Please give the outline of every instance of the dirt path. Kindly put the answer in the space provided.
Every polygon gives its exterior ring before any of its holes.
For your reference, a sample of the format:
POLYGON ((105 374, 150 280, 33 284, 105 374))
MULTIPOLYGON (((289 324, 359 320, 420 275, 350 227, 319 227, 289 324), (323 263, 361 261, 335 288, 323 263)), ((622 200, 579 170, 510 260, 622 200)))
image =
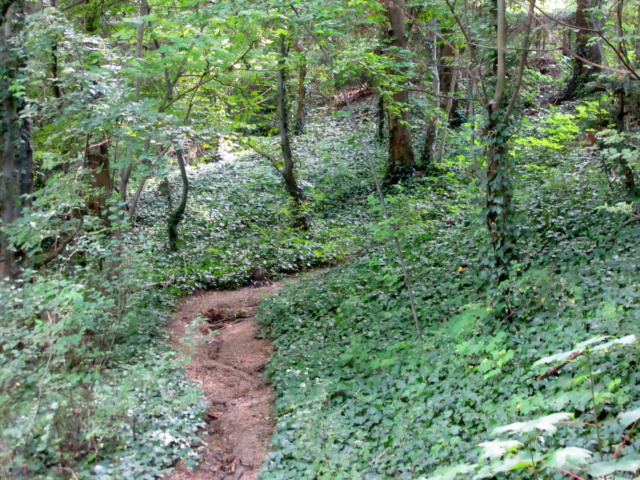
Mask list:
POLYGON ((272 389, 265 384, 262 372, 272 353, 270 341, 254 338, 259 328, 253 318, 257 304, 264 298, 277 292, 281 286, 277 283, 266 287, 217 292, 202 292, 186 298, 176 313, 169 328, 172 343, 180 355, 193 355, 186 368, 188 377, 204 391, 208 404, 205 418, 207 425, 203 439, 206 444, 204 460, 197 471, 191 472, 180 464, 166 480, 255 480, 268 450, 268 446, 275 423, 271 415, 274 396, 272 389), (199 315, 208 317, 208 322, 199 326, 191 322, 199 315))

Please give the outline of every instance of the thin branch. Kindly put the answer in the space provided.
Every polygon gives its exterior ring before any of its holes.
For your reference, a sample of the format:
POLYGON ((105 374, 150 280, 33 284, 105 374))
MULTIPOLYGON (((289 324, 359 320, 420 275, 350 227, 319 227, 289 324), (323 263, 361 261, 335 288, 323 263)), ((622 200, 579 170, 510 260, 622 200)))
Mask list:
POLYGON ((556 374, 562 368, 572 362, 571 361, 580 356, 585 352, 582 351, 580 352, 576 352, 571 355, 565 362, 552 368, 542 375, 536 378, 536 381, 540 381, 545 379, 552 375, 556 374))
POLYGON ((67 246, 78 234, 83 225, 83 217, 80 217, 79 223, 74 232, 70 234, 61 241, 59 243, 56 248, 52 251, 41 261, 37 264, 37 268, 42 267, 49 263, 57 257, 64 251, 67 246))
POLYGON ((277 172, 278 174, 282 176, 282 172, 277 165, 279 161, 277 158, 261 149, 256 146, 256 145, 242 141, 240 138, 236 138, 236 141, 241 145, 247 147, 251 149, 259 155, 263 157, 269 161, 272 166, 277 172))
POLYGON ((551 38, 567 53, 572 57, 584 63, 600 69, 615 72, 613 73, 630 74, 640 81, 640 76, 629 64, 619 52, 604 35, 601 31, 589 28, 582 28, 562 21, 555 18, 543 11, 539 6, 534 7, 544 16, 553 22, 571 29, 575 29, 596 34, 610 47, 627 70, 618 69, 593 62, 583 57, 564 45, 562 43, 545 23, 541 21, 540 17, 536 16, 551 38))
POLYGON ((571 472, 561 468, 559 470, 565 473, 578 480, 586 480, 581 477, 571 472))

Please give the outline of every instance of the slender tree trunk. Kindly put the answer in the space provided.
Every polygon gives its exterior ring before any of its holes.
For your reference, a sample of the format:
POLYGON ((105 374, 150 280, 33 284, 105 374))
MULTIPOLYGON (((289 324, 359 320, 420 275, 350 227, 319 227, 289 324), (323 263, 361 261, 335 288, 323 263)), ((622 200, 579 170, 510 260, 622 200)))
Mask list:
MULTIPOLYGON (((146 0, 142 0, 140 7, 140 17, 137 31, 136 46, 136 57, 138 61, 142 60, 143 56, 145 22, 144 17, 150 13, 150 9, 146 0)), ((122 169, 120 173, 119 194, 123 203, 127 203, 128 191, 128 185, 133 168, 133 163, 129 156, 128 162, 122 169)), ((133 101, 136 103, 140 102, 143 77, 138 75, 134 80, 134 94, 133 101)), ((150 138, 146 138, 144 144, 143 151, 143 155, 147 153, 150 145, 150 138)), ((128 213, 131 215, 131 211, 128 213)))
POLYGON ((385 108, 385 104, 383 95, 379 92, 378 99, 376 116, 377 114, 377 138, 380 143, 384 142, 385 134, 385 115, 386 117, 385 108))
POLYGON ((300 135, 304 133, 306 124, 306 110, 305 106, 306 88, 305 84, 307 73, 307 65, 306 60, 303 56, 303 50, 302 43, 297 39, 293 46, 300 57, 298 76, 297 97, 297 105, 296 118, 294 130, 294 135, 300 135))
MULTIPOLYGON (((596 56, 599 60, 602 65, 608 66, 608 61, 605 54, 604 49, 604 43, 601 37, 597 37, 595 47, 597 49, 596 56)), ((588 13, 589 15, 590 25, 596 30, 602 30, 604 25, 604 21, 603 17, 595 14, 591 8, 588 13)), ((594 0, 594 7, 601 7, 602 3, 602 0, 594 0)))
POLYGON ((308 217, 304 210, 306 199, 298 183, 295 170, 295 165, 291 147, 288 120, 286 81, 287 74, 286 69, 286 61, 287 53, 285 37, 281 35, 280 40, 280 54, 278 62, 278 75, 277 79, 278 89, 278 110, 281 147, 284 162, 284 166, 281 172, 286 188, 294 203, 296 219, 296 224, 299 228, 306 229, 309 227, 309 222, 308 217))
MULTIPOLYGON (((623 175, 625 187, 630 195, 634 196, 638 194, 638 190, 634 172, 628 161, 624 156, 620 155, 618 158, 618 162, 623 175)), ((623 86, 620 86, 617 91, 618 103, 618 111, 616 121, 617 131, 620 133, 624 132, 625 128, 626 106, 626 94, 623 86)), ((625 142, 621 142, 618 148, 620 152, 626 147, 625 142)))
POLYGON ((433 76, 432 83, 435 96, 432 102, 432 107, 434 111, 428 119, 426 123, 426 127, 425 138, 420 160, 420 167, 426 170, 430 169, 434 161, 438 127, 438 117, 437 112, 440 102, 439 96, 441 91, 439 57, 438 38, 436 32, 437 26, 437 22, 435 19, 429 22, 429 26, 432 30, 430 34, 433 69, 432 68, 433 76))
POLYGON ((635 64, 636 68, 640 68, 640 4, 638 4, 637 11, 637 30, 636 35, 637 33, 637 38, 635 48, 635 64))
MULTIPOLYGON (((438 62, 438 69, 441 86, 439 91, 448 93, 448 98, 440 98, 440 108, 447 111, 447 122, 451 120, 452 116, 457 112, 458 106, 458 101, 455 97, 457 77, 457 67, 452 64, 455 57, 455 53, 451 44, 443 42, 439 45, 438 62)), ((449 33, 448 31, 443 31, 443 35, 449 33)))
POLYGON ((455 94, 457 87, 457 70, 453 70, 448 89, 448 97, 445 103, 445 109, 447 122, 443 126, 441 133, 439 145, 437 162, 441 163, 443 159, 449 125, 449 122, 453 115, 454 105, 457 105, 457 99, 455 99, 455 94))
MULTIPOLYGON (((394 104, 389 116, 389 153, 388 166, 385 181, 389 184, 397 183, 410 174, 415 168, 409 123, 409 112, 406 107, 409 99, 409 91, 402 90, 392 95, 394 104)), ((388 33, 390 46, 404 50, 407 46, 407 38, 405 30, 405 5, 404 0, 384 0, 385 14, 389 20, 390 28, 388 33)))
POLYGON ((512 212, 511 191, 511 178, 509 166, 508 136, 505 132, 507 125, 503 122, 502 109, 504 105, 506 82, 506 64, 505 55, 506 41, 505 0, 497 0, 495 6, 497 47, 494 68, 496 75, 495 91, 487 112, 487 120, 485 126, 484 141, 485 145, 484 154, 487 163, 485 193, 486 197, 485 204, 486 215, 485 220, 494 252, 492 270, 500 282, 506 279, 511 261, 515 259, 515 247, 511 221, 512 212))
POLYGON ((169 250, 174 252, 178 250, 177 241, 178 243, 178 226, 185 212, 187 202, 189 189, 189 183, 186 170, 186 166, 182 151, 181 146, 176 146, 176 158, 179 166, 182 183, 182 190, 180 203, 177 207, 171 214, 168 219, 168 228, 169 250))

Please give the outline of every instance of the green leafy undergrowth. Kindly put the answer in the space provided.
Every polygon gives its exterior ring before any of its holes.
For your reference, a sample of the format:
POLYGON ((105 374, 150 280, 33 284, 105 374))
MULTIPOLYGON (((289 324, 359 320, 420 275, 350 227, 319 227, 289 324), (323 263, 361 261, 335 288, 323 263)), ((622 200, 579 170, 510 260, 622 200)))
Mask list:
MULTIPOLYGON (((312 226, 308 232, 290 227, 293 223, 290 199, 284 189, 282 180, 269 161, 255 153, 228 145, 222 161, 188 167, 188 174, 191 188, 185 216, 180 226, 181 245, 178 253, 167 253, 166 222, 168 206, 168 190, 163 183, 156 185, 144 196, 137 220, 139 227, 154 243, 155 262, 153 275, 160 282, 171 284, 182 292, 200 288, 233 287, 249 283, 251 270, 259 266, 268 276, 276 276, 338 261, 358 248, 359 226, 369 220, 369 210, 366 205, 366 197, 372 190, 369 171, 364 159, 353 153, 352 139, 344 135, 345 119, 322 118, 310 124, 306 134, 295 138, 295 154, 298 161, 298 176, 307 199, 312 226)), ((180 177, 169 176, 171 201, 174 206, 179 201, 180 177)), ((275 158, 279 158, 278 145, 270 139, 263 140, 262 150, 271 151, 275 158)))
MULTIPOLYGON (((638 334, 640 312, 637 243, 640 227, 622 212, 599 208, 619 192, 607 192, 596 162, 571 151, 549 163, 546 155, 530 156, 527 163, 539 168, 541 173, 519 187, 521 264, 515 265, 507 285, 508 316, 497 316, 494 296, 481 266, 486 250, 480 248, 486 233, 467 210, 454 208, 469 192, 448 181, 448 211, 440 209, 434 185, 395 197, 392 210, 419 213, 399 233, 412 276, 424 341, 417 340, 400 269, 392 252, 382 241, 366 254, 321 276, 287 289, 261 304, 260 317, 275 340, 276 352, 268 369, 277 391, 276 413, 278 421, 270 455, 262 473, 262 479, 358 479, 419 478, 430 475, 441 466, 475 461, 478 444, 495 440, 491 433, 494 427, 524 422, 560 412, 571 412, 573 425, 562 425, 554 444, 597 452, 593 428, 593 395, 591 380, 585 381, 584 369, 574 361, 546 378, 535 361, 556 352, 570 351, 576 343, 595 336, 638 334)), ((598 421, 605 424, 600 433, 603 452, 611 457, 628 430, 613 420, 639 406, 638 343, 601 352, 593 385, 598 399, 598 421)), ((619 449, 624 456, 640 448, 639 436, 633 432, 619 449)), ((376 229, 383 239, 394 235, 384 222, 376 229)), ((521 168, 520 179, 531 169, 521 168)))
POLYGON ((144 288, 143 268, 146 258, 120 244, 139 241, 133 234, 124 241, 122 236, 106 236, 92 232, 81 235, 75 255, 84 258, 84 263, 64 264, 43 274, 27 271, 19 285, 0 283, 0 454, 0 478, 53 479, 57 478, 110 479, 153 479, 182 459, 193 465, 198 457, 203 406, 202 392, 186 379, 181 363, 167 345, 164 329, 171 304, 166 297, 144 288), (105 264, 112 275, 105 275, 105 264))

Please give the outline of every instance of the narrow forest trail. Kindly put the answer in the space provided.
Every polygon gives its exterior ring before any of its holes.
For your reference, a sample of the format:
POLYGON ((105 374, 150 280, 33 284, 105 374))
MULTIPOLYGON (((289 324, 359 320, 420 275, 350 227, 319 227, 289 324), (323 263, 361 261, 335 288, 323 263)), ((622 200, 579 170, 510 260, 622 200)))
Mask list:
POLYGON ((255 338, 259 327, 254 320, 255 310, 261 300, 278 292, 282 284, 276 283, 265 287, 257 288, 248 287, 232 291, 199 292, 184 299, 169 326, 172 344, 181 356, 191 356, 186 368, 188 378, 192 380, 203 390, 208 404, 205 416, 206 426, 203 438, 205 445, 202 462, 196 471, 191 472, 181 464, 166 480, 255 480, 267 454, 269 442, 275 423, 272 414, 274 395, 272 388, 266 384, 262 373, 273 352, 270 340, 255 338), (193 324, 198 315, 207 317, 208 322, 203 324, 193 324))

